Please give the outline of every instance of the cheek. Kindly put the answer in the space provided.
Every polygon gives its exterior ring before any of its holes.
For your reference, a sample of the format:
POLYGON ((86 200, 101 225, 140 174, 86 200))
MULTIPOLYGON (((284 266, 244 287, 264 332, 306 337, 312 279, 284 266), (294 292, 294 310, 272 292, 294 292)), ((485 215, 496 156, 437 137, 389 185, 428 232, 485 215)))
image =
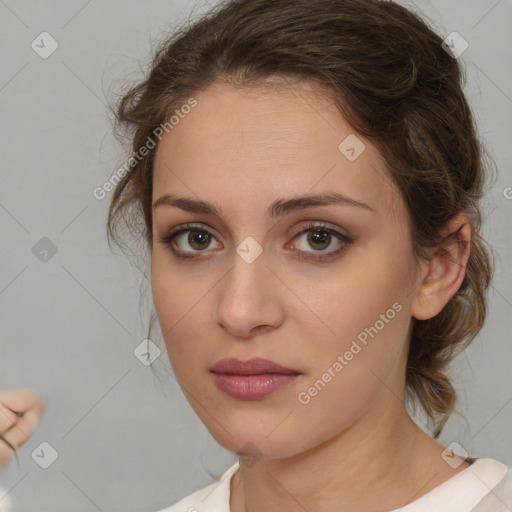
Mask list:
POLYGON ((329 324, 336 336, 323 336, 320 340, 311 330, 309 337, 306 332, 303 339, 317 339, 318 343, 304 344, 303 361, 309 363, 307 386, 313 384, 319 379, 318 388, 322 390, 325 383, 331 388, 335 387, 347 393, 355 393, 361 398, 361 391, 376 384, 379 379, 387 381, 396 368, 397 363, 407 343, 407 333, 409 322, 408 304, 404 305, 401 300, 393 300, 387 296, 380 297, 380 301, 373 296, 371 301, 354 299, 350 301, 338 301, 336 311, 332 311, 329 324), (304 357, 307 353, 310 357, 304 357))
POLYGON ((171 362, 180 354, 180 348, 183 344, 178 342, 183 323, 186 323, 188 318, 194 312, 191 304, 194 293, 189 290, 184 290, 184 285, 182 280, 176 277, 176 273, 165 264, 162 257, 154 256, 152 262, 152 270, 151 283, 153 299, 155 309, 163 336, 171 362))
POLYGON ((362 294, 350 301, 338 301, 341 307, 337 313, 332 315, 332 328, 337 334, 335 341, 327 337, 315 347, 304 347, 304 354, 309 354, 310 367, 305 380, 294 395, 296 405, 295 409, 304 423, 300 429, 307 431, 306 444, 319 442, 348 427, 371 408, 384 403, 392 396, 400 396, 406 351, 406 334, 409 321, 407 308, 399 300, 391 302, 385 293, 378 299, 373 295, 365 298, 362 294))
POLYGON ((202 284, 186 276, 187 271, 169 263, 169 255, 165 253, 166 249, 158 249, 162 254, 154 252, 151 264, 151 285, 154 304, 163 333, 168 333, 172 335, 181 322, 186 321, 189 316, 194 314, 194 306, 199 303, 205 292, 202 284))
POLYGON ((375 334, 375 328, 379 332, 378 337, 384 341, 394 337, 407 328, 408 321, 402 322, 407 308, 411 301, 410 286, 410 264, 405 257, 392 259, 392 254, 387 255, 381 250, 378 257, 364 254, 357 254, 344 264, 338 272, 339 277, 325 281, 322 286, 309 286, 309 298, 318 312, 318 316, 330 330, 332 339, 339 340, 341 344, 346 343, 361 334, 360 339, 364 344, 365 334, 369 337, 368 330, 375 334))
POLYGON ((164 271, 165 267, 159 256, 154 253, 152 257, 151 268, 151 285, 153 301, 161 329, 164 334, 171 329, 175 322, 176 312, 176 288, 179 283, 177 280, 172 279, 172 273, 164 271))
MULTIPOLYGON (((383 247, 381 251, 376 251, 373 255, 361 254, 347 262, 340 272, 340 277, 321 286, 310 287, 309 297, 316 306, 323 325, 316 324, 316 334, 311 323, 303 339, 316 339, 318 343, 303 343, 304 353, 310 356, 303 360, 310 362, 307 383, 300 389, 305 390, 317 381, 318 395, 325 397, 319 401, 337 400, 333 392, 340 396, 351 395, 350 406, 358 407, 357 402, 361 399, 361 404, 375 394, 375 387, 382 388, 381 380, 388 381, 391 376, 401 371, 397 364, 407 346, 407 336, 410 320, 411 297, 409 288, 410 266, 406 250, 397 249, 392 251, 383 247), (329 327, 329 333, 323 326, 329 327)), ((306 402, 314 390, 305 397, 306 402)))
POLYGON ((206 355, 205 350, 211 343, 203 334, 211 330, 211 325, 206 325, 211 317, 211 311, 210 296, 207 291, 213 287, 212 277, 198 280, 192 277, 188 279, 176 267, 172 268, 163 256, 153 256, 151 282, 154 305, 170 361, 177 378, 187 380, 193 371, 203 371, 206 355))

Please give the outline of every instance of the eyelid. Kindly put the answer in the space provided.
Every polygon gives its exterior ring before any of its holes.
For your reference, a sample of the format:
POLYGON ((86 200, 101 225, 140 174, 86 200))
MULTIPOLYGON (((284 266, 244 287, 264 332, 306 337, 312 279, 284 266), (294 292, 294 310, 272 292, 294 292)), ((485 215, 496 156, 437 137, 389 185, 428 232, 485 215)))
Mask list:
POLYGON ((334 224, 321 220, 310 220, 303 223, 298 227, 296 232, 292 231, 293 234, 289 236, 295 237, 299 234, 316 228, 319 229, 324 229, 329 232, 333 231, 346 238, 349 239, 351 238, 349 234, 342 228, 334 224), (344 231, 346 232, 339 232, 344 231))
POLYGON ((198 223, 191 222, 182 224, 177 227, 169 232, 166 236, 167 237, 183 232, 190 230, 206 231, 212 234, 214 234, 211 232, 216 230, 207 224, 203 223, 198 223))

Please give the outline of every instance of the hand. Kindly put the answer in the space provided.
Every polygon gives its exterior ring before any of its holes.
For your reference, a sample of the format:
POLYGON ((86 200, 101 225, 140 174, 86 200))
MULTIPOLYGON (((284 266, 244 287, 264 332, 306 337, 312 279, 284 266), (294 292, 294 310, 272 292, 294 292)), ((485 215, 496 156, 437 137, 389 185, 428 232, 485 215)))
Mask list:
POLYGON ((14 389, 16 390, 0 391, 0 469, 7 467, 15 451, 26 442, 39 422, 44 412, 44 403, 41 397, 36 393, 32 391, 24 389, 14 389))

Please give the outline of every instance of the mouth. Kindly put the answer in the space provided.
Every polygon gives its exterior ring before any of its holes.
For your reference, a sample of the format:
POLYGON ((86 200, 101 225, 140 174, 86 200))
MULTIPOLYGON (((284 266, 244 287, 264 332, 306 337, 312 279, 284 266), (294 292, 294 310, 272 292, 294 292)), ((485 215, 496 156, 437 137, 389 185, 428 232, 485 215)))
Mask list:
POLYGON ((249 360, 245 362, 232 358, 227 358, 219 361, 210 368, 210 372, 213 373, 214 379, 218 388, 226 394, 234 398, 241 400, 255 400, 262 399, 270 395, 283 388, 288 387, 294 383, 300 376, 301 372, 285 367, 267 359, 255 358, 249 360))
POLYGON ((270 360, 261 358, 253 358, 245 362, 239 360, 234 358, 227 358, 216 362, 210 369, 211 372, 221 374, 246 375, 277 374, 283 374, 287 375, 294 374, 298 374, 301 372, 288 368, 284 367, 270 360))

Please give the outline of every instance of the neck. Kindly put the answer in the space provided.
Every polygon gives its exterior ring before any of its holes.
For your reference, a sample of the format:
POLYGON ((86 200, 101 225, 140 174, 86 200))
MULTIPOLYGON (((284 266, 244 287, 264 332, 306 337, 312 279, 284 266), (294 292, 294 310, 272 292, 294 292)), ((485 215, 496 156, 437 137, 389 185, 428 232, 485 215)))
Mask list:
MULTIPOLYGON (((419 428, 408 415, 404 407, 391 393, 390 400, 384 402, 380 408, 366 415, 338 435, 306 452, 282 459, 261 459, 252 466, 241 461, 240 468, 231 479, 231 497, 230 504, 232 512, 284 512, 291 511, 326 512, 331 510, 358 512, 398 508, 428 492, 455 473, 440 457, 444 447, 419 428)), ((467 462, 459 471, 468 467, 467 462)))

